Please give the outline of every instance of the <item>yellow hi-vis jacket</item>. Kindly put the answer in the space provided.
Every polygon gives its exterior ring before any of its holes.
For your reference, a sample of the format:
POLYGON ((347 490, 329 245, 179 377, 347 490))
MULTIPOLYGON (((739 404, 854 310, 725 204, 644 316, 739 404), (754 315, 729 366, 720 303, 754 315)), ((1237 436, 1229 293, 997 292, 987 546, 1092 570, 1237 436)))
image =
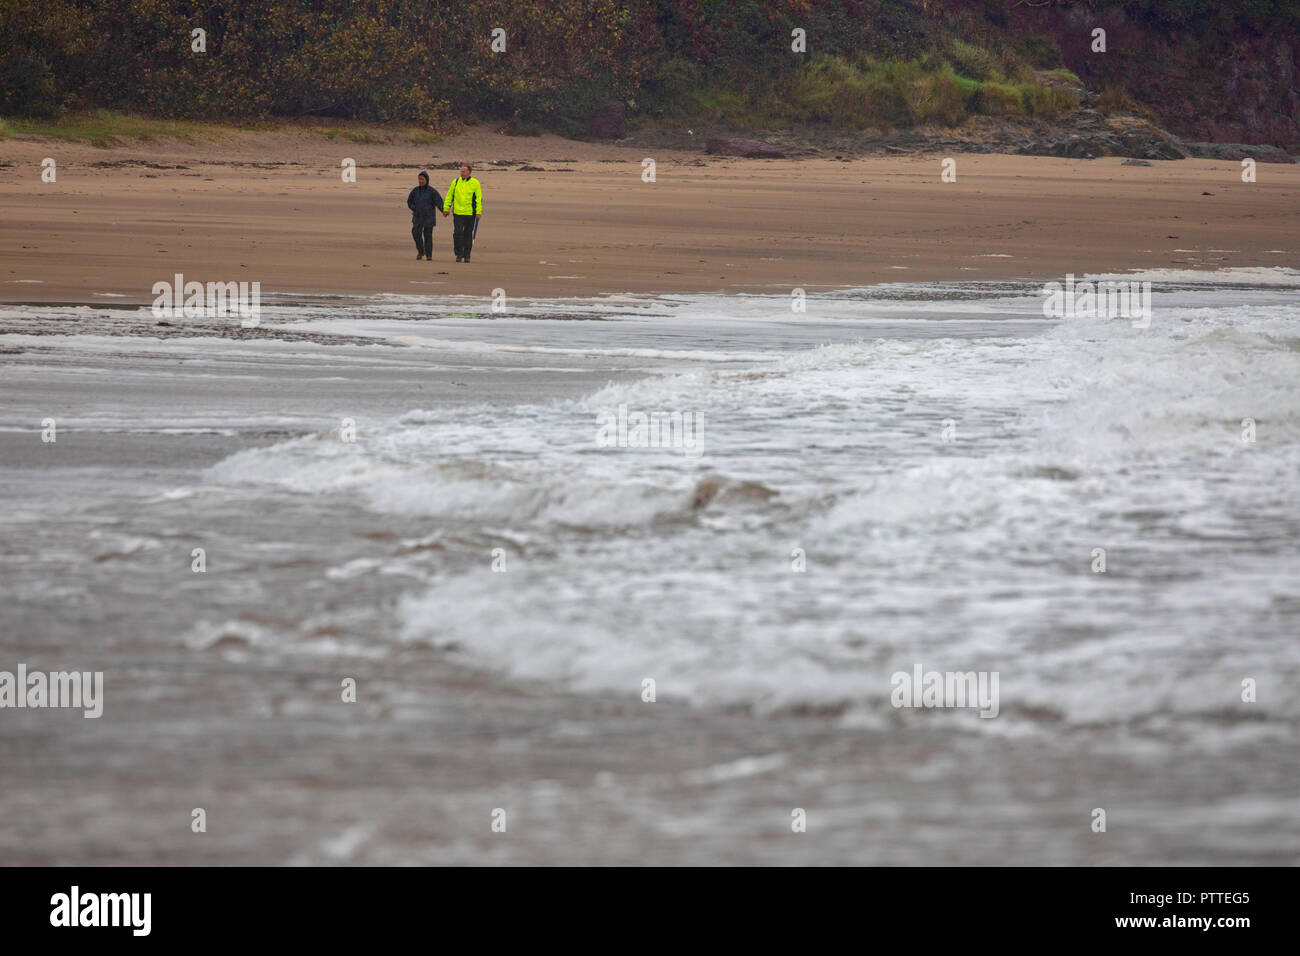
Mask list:
POLYGON ((481 215, 483 211, 482 190, 479 181, 473 177, 465 180, 457 176, 451 183, 445 195, 443 208, 444 212, 449 211, 456 215, 481 215))

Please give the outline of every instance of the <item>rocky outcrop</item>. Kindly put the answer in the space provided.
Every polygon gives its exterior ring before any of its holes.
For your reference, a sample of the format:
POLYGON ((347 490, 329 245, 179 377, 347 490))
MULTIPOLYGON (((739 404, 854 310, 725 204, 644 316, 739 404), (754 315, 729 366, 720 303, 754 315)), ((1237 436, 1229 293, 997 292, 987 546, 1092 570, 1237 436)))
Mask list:
POLYGON ((1105 124, 1118 143, 1118 147, 1108 154, 1143 159, 1161 159, 1165 160, 1186 158, 1191 154, 1179 138, 1140 117, 1129 115, 1107 117, 1105 124))
POLYGON ((998 153, 1085 159, 1113 157, 1149 162, 1194 157, 1234 160, 1252 156, 1259 162, 1291 163, 1297 161, 1277 147, 1186 142, 1141 116, 1129 113, 1105 115, 1094 109, 1086 108, 1062 115, 1055 120, 977 116, 954 128, 922 127, 891 130, 847 131, 812 125, 765 130, 761 141, 732 135, 730 130, 687 131, 665 126, 639 128, 626 142, 639 147, 698 150, 703 139, 707 152, 715 155, 799 158, 817 156, 845 159, 863 155, 998 153))
MULTIPOLYGON (((1244 4, 1190 4, 1166 4, 1163 19, 1150 9, 1154 4, 1086 3, 1009 3, 1004 26, 1014 35, 1048 37, 1067 65, 1091 90, 1120 87, 1154 112, 1161 126, 1182 137, 1200 141, 1269 143, 1287 150, 1300 150, 1300 38, 1294 31, 1251 28, 1252 15, 1238 11, 1244 4), (1106 52, 1095 50, 1091 32, 1098 27, 1106 31, 1106 52), (1232 23, 1234 13, 1240 25, 1224 33, 1221 22, 1232 23), (1226 9, 1217 22, 1212 16, 1218 6, 1226 9)), ((983 5, 974 5, 956 14, 970 24, 983 21, 983 5)), ((944 4, 941 8, 948 17, 955 4, 944 4)), ((1268 21, 1261 15, 1254 18, 1261 25, 1268 21)))
POLYGON ((1115 156, 1146 160, 1170 160, 1186 158, 1192 155, 1181 140, 1140 117, 1126 114, 1105 117, 1093 109, 1084 109, 1062 117, 1055 125, 1037 124, 1027 127, 1009 127, 993 136, 995 146, 1005 146, 1023 155, 1039 155, 1087 159, 1105 156, 1115 156))
POLYGON ((981 121, 953 131, 959 136, 948 135, 928 143, 914 136, 910 146, 973 152, 1001 152, 1080 159, 1114 156, 1143 160, 1170 160, 1186 158, 1192 154, 1181 140, 1138 116, 1124 114, 1107 117, 1091 109, 1084 109, 1063 116, 1056 122, 981 121))
POLYGON ((714 138, 707 141, 706 152, 716 155, 734 156, 748 158, 784 158, 785 154, 782 150, 771 144, 757 140, 737 138, 714 138))
POLYGON ((1245 158, 1252 158, 1261 163, 1296 163, 1297 159, 1283 150, 1273 146, 1226 143, 1189 142, 1185 143, 1193 157, 1233 161, 1239 161, 1245 158))

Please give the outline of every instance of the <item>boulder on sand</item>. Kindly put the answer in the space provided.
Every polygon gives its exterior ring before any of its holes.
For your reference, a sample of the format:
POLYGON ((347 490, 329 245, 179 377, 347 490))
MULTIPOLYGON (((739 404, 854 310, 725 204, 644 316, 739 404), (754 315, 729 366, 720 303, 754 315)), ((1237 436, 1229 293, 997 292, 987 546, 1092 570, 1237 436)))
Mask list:
POLYGON ((707 142, 706 152, 710 154, 751 158, 784 158, 785 154, 779 149, 771 144, 756 140, 737 138, 713 138, 707 142))

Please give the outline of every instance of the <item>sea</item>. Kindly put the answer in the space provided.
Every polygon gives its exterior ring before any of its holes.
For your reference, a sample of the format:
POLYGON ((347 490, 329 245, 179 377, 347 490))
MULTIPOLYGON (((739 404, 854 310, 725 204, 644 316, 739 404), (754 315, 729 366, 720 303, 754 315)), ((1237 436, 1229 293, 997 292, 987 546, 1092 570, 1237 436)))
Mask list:
POLYGON ((1300 270, 1263 268, 1086 277, 1152 282, 1152 318, 1045 316, 1043 282, 898 283, 829 292, 504 300, 391 296, 364 299, 265 296, 257 334, 157 326, 147 308, 0 306, 0 669, 103 671, 104 715, 0 708, 0 816, 0 859, 18 862, 1143 864, 1300 863, 1300 270), (982 688, 985 699, 954 699, 951 674, 982 688))

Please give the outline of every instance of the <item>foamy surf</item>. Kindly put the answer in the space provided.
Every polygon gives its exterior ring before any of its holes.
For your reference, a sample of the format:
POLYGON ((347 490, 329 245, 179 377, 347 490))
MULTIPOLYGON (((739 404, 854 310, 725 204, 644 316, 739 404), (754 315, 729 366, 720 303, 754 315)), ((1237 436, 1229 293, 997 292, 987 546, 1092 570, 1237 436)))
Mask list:
MULTIPOLYGON (((889 676, 919 660, 945 670, 1001 672, 1002 720, 953 719, 988 734, 1064 723, 1154 729, 1175 713, 1226 733, 1235 684, 1251 674, 1271 689, 1267 717, 1292 727, 1300 707, 1278 689, 1300 676, 1293 640, 1300 569, 1295 558, 1300 364, 1293 305, 1270 290, 1222 289, 1167 296, 1148 330, 1115 320, 1073 318, 1030 328, 1015 322, 980 336, 856 335, 853 308, 871 317, 871 303, 849 294, 836 301, 848 330, 837 343, 814 348, 759 330, 721 367, 708 356, 673 356, 691 367, 609 385, 580 399, 531 405, 416 410, 369 426, 354 445, 326 433, 237 454, 208 471, 211 483, 288 495, 331 496, 435 530, 448 551, 430 581, 403 596, 393 646, 428 646, 511 680, 540 681, 581 692, 629 692, 651 677, 664 696, 767 713, 824 710, 879 724, 893 719, 889 676), (702 454, 694 459, 671 447, 599 447, 599 418, 620 408, 702 415, 702 454), (1097 548, 1106 553, 1106 572, 1094 571, 1097 548), (490 567, 493 548, 501 549, 502 574, 490 567), (1249 642, 1223 642, 1229 633, 1249 633, 1249 642)), ((1029 289, 994 289, 1022 317, 1038 302, 1029 289)), ((622 318, 626 339, 674 334, 672 320, 659 316, 653 332, 622 318)), ((921 315, 961 309, 945 297, 910 301, 921 315)), ((1232 732, 1276 733, 1278 725, 1263 721, 1232 732)), ((334 578, 342 583, 373 569, 356 564, 334 578)))

